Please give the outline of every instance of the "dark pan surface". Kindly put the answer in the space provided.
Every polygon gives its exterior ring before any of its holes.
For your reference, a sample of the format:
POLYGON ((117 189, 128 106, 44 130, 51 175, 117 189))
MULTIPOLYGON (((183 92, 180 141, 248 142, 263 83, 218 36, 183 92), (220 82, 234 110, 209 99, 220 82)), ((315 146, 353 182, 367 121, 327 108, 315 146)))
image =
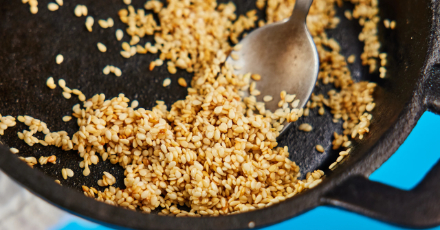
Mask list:
MULTIPOLYGON (((105 93, 107 99, 123 93, 129 98, 138 100, 141 107, 149 109, 154 105, 156 100, 164 100, 167 105, 185 97, 186 90, 177 85, 177 77, 185 77, 189 83, 191 75, 181 70, 175 75, 169 75, 164 66, 155 69, 151 73, 148 69, 149 62, 156 59, 158 55, 137 55, 129 59, 124 59, 119 55, 120 43, 116 41, 114 34, 116 29, 126 27, 118 20, 117 11, 125 5, 119 0, 95 1, 90 0, 80 1, 88 6, 89 12, 96 19, 111 17, 115 20, 115 27, 108 29, 99 28, 95 22, 94 32, 88 33, 84 25, 85 17, 78 18, 73 15, 73 8, 80 2, 66 1, 58 11, 52 12, 47 11, 47 0, 39 0, 39 14, 30 15, 28 5, 24 5, 19 1, 10 1, 2 0, 0 4, 0 33, 3 37, 0 41, 0 114, 5 115, 28 115, 46 122, 51 131, 66 130, 71 136, 78 128, 75 122, 64 123, 61 118, 71 113, 71 108, 80 101, 76 97, 66 101, 62 96, 60 86, 51 91, 45 84, 47 78, 52 75, 56 81, 61 78, 66 79, 67 87, 80 89, 88 98, 98 93, 105 93), (112 75, 102 75, 102 69, 109 64, 120 67, 123 71, 122 77, 118 78, 112 75), (108 52, 100 53, 95 46, 98 41, 107 44, 108 52), (55 56, 59 53, 64 54, 64 62, 60 65, 55 64, 55 56), (173 80, 169 88, 162 88, 162 80, 169 77, 173 80)), ((355 80, 367 80, 377 82, 379 86, 375 94, 377 105, 373 114, 374 118, 370 134, 360 141, 354 141, 354 150, 352 155, 343 166, 332 172, 325 170, 338 156, 338 151, 331 150, 332 132, 341 132, 341 123, 333 124, 328 110, 323 117, 316 116, 317 111, 310 112, 315 116, 302 118, 291 126, 288 132, 282 139, 280 145, 288 145, 292 158, 301 168, 302 174, 315 169, 324 169, 330 179, 341 176, 345 170, 359 162, 364 162, 363 166, 350 170, 367 176, 392 154, 385 151, 374 160, 365 160, 370 151, 396 122, 404 109, 414 97, 428 48, 428 40, 431 22, 430 1, 389 1, 381 0, 381 18, 395 19, 399 27, 395 30, 387 30, 380 24, 380 35, 384 52, 388 52, 389 61, 388 73, 390 78, 380 79, 377 74, 368 74, 368 69, 360 64, 359 57, 350 68, 355 80), (304 122, 311 123, 314 129, 311 133, 297 132, 297 126, 304 122), (325 154, 318 153, 314 148, 316 144, 322 144, 326 150, 325 154)), ((5 136, 0 136, 0 142, 20 150, 20 156, 47 156, 55 154, 58 160, 57 165, 33 166, 53 179, 60 179, 64 187, 70 187, 80 191, 82 185, 97 187, 97 181, 102 175, 102 171, 110 171, 118 180, 117 186, 123 187, 123 172, 122 167, 101 161, 97 166, 91 166, 91 176, 84 177, 79 166, 81 159, 74 151, 65 152, 55 147, 46 147, 38 145, 30 147, 17 138, 16 132, 28 128, 19 122, 16 127, 8 129, 5 136), (66 180, 62 180, 61 169, 66 167, 74 170, 75 176, 66 180)), ((358 41, 357 37, 361 29, 356 20, 350 21, 342 16, 339 27, 327 33, 341 43, 343 54, 347 56, 353 54, 359 56, 363 49, 363 44, 358 41)), ((317 189, 294 198, 296 204, 306 197, 312 198, 297 207, 307 209, 317 204, 318 193, 323 191, 317 189)), ((267 209, 240 215, 246 219, 252 215, 276 215, 282 208, 289 208, 290 202, 267 209)), ((254 1, 236 1, 238 13, 243 13, 255 7, 254 1)), ((316 93, 324 93, 332 87, 319 85, 315 90, 316 93)), ((353 9, 349 3, 345 3, 344 7, 338 10, 338 14, 343 15, 344 9, 353 9)), ((144 1, 132 0, 135 7, 143 7, 144 1)), ((406 136, 412 128, 412 122, 408 129, 401 133, 406 136)), ((141 42, 151 41, 150 37, 141 42)), ((127 41, 129 36, 125 36, 123 41, 127 41)), ((261 18, 265 13, 259 12, 261 18)), ((395 144, 391 148, 398 148, 395 144)))

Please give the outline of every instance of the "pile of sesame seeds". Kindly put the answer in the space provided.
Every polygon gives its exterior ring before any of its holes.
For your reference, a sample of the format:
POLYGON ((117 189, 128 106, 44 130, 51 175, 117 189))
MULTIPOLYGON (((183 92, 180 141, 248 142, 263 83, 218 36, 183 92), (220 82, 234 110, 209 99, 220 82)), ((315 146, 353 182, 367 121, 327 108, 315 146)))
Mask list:
MULTIPOLYGON (((177 68, 195 73, 186 99, 174 103, 169 111, 161 100, 152 110, 137 108, 140 103, 128 99, 122 94, 118 97, 106 100, 104 94, 96 95, 87 100, 80 90, 68 88, 62 78, 58 82, 66 99, 70 99, 73 92, 83 104, 74 105, 72 115, 80 128, 71 138, 65 131, 51 132, 45 123, 29 116, 19 116, 18 120, 30 127, 17 135, 28 144, 54 145, 65 150, 77 150, 83 159, 80 163, 84 176, 90 175, 90 165, 99 163, 99 159, 124 166, 126 189, 114 188, 115 177, 107 172, 97 183, 100 187, 110 186, 103 191, 83 186, 84 194, 109 204, 148 212, 160 208, 160 214, 182 216, 221 215, 266 207, 284 200, 319 184, 325 174, 320 170, 308 173, 305 180, 298 180, 299 167, 289 159, 288 147, 279 147, 276 138, 282 129, 284 121, 293 122, 302 116, 309 116, 310 110, 317 108, 319 115, 323 115, 328 107, 336 122, 343 119, 343 134, 334 133, 333 149, 346 148, 329 168, 333 169, 350 153, 351 138, 362 137, 367 134, 375 105, 373 99, 374 83, 353 81, 348 65, 357 59, 353 55, 347 58, 340 53, 340 47, 336 40, 327 38, 325 30, 335 28, 340 21, 335 15, 336 0, 314 0, 307 20, 307 24, 317 46, 321 63, 319 76, 320 84, 334 84, 336 90, 328 91, 327 96, 314 94, 304 109, 298 108, 299 100, 295 100, 295 95, 281 90, 279 105, 280 109, 272 113, 264 108, 264 103, 273 100, 275 95, 266 95, 263 102, 257 102, 256 97, 259 93, 256 82, 262 77, 254 74, 235 76, 230 65, 222 66, 228 53, 240 46, 232 47, 229 42, 236 43, 243 31, 253 28, 257 21, 259 26, 282 20, 291 14, 295 0, 257 0, 256 4, 259 9, 266 7, 266 20, 258 20, 254 9, 237 17, 234 4, 230 3, 217 5, 216 0, 169 1, 165 7, 160 1, 150 0, 143 6, 147 10, 152 10, 160 18, 157 23, 152 14, 146 14, 144 9, 136 9, 126 0, 127 8, 119 11, 120 20, 127 25, 126 33, 131 37, 131 41, 122 43, 121 57, 129 58, 137 54, 160 53, 159 58, 149 64, 150 71, 166 62, 168 71, 172 74, 177 73, 177 68), (154 36, 154 43, 139 44, 144 36, 154 36), (41 141, 33 135, 40 131, 47 136, 41 141), (251 96, 243 98, 241 92, 250 89, 251 96), (190 207, 190 211, 181 210, 181 206, 190 207)), ((353 12, 346 11, 345 17, 358 19, 363 28, 359 39, 365 43, 364 53, 360 57, 364 65, 369 65, 371 73, 376 71, 378 58, 383 68, 386 64, 386 54, 379 54, 380 43, 377 38, 378 15, 377 0, 352 1, 355 6, 353 12)), ((79 17, 88 15, 87 6, 78 4, 73 13, 79 17)), ((114 73, 118 77, 123 73, 119 68, 109 65, 102 70, 104 74, 114 73)), ((113 27, 113 18, 98 21, 102 28, 113 27)), ((86 27, 91 33, 94 19, 89 15, 86 19, 86 27)), ((313 128, 311 124, 304 123, 298 128, 309 133, 313 128)), ((31 166, 38 163, 34 157, 21 158, 31 166)), ((118 42, 123 38, 124 32, 118 28, 115 35, 118 42)), ((49 88, 54 89, 56 85, 52 77, 45 82, 49 88)), ((40 158, 40 164, 57 162, 52 158, 40 158)), ((64 180, 73 175, 68 169, 62 169, 64 180)), ((98 51, 105 52, 107 48, 103 43, 97 43, 98 51)), ((178 82, 183 88, 189 85, 181 77, 178 82)), ((164 88, 172 82, 168 77, 163 83, 164 88)), ((322 145, 316 145, 317 152, 324 152, 322 145)), ((68 123, 72 117, 64 116, 63 120, 68 123)), ((380 68, 381 77, 385 77, 384 70, 380 68)))

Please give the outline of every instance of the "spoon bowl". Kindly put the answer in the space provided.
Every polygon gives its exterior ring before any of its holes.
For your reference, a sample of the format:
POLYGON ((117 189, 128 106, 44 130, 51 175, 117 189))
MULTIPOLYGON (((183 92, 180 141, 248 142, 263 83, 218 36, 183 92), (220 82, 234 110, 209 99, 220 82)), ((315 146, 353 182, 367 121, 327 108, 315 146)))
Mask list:
MULTIPOLYGON (((313 39, 308 30, 305 21, 307 14, 313 0, 297 0, 291 18, 285 21, 267 25, 255 30, 244 38, 236 47, 237 47, 225 61, 235 68, 234 74, 245 74, 247 73, 258 74, 262 77, 257 83, 257 88, 261 93, 257 97, 257 101, 263 101, 264 96, 269 95, 273 97, 272 101, 266 102, 266 108, 273 112, 279 108, 277 103, 281 100, 280 92, 284 90, 289 94, 296 94, 295 100, 299 98, 300 102, 297 108, 302 108, 308 100, 315 86, 319 69, 319 57, 313 39)), ((289 124, 285 124, 283 131, 284 131, 289 124)))

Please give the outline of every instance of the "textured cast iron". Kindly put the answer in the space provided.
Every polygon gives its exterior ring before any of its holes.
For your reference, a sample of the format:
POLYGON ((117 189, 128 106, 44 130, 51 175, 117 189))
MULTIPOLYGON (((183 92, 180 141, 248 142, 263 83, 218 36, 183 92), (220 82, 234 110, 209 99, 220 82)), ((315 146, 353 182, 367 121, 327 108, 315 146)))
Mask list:
MULTIPOLYGON (((55 154, 59 160, 56 165, 34 166, 37 170, 29 168, 4 146, 0 146, 0 169, 27 188, 44 199, 74 214, 112 227, 146 229, 245 229, 252 220, 257 227, 270 225, 295 216, 319 205, 331 204, 394 223, 417 227, 425 227, 440 224, 439 212, 435 205, 439 203, 439 197, 432 193, 440 188, 430 179, 438 174, 438 168, 432 171, 428 179, 411 192, 405 192, 364 179, 391 156, 408 135, 425 109, 440 112, 440 83, 437 77, 440 73, 436 65, 440 60, 437 28, 440 24, 438 20, 439 2, 402 0, 391 1, 381 0, 381 18, 396 19, 397 30, 386 30, 380 25, 380 35, 384 51, 389 53, 388 79, 380 79, 377 74, 370 75, 358 60, 350 67, 356 80, 369 80, 379 83, 375 96, 377 101, 371 132, 362 140, 354 141, 354 148, 350 157, 334 171, 325 170, 327 175, 323 183, 311 190, 269 208, 236 215, 196 218, 180 218, 138 213, 98 202, 84 196, 79 190, 82 185, 98 187, 96 182, 104 170, 111 172, 119 181, 117 186, 122 187, 123 172, 121 167, 102 162, 97 166, 91 166, 92 175, 83 178, 78 162, 82 159, 74 151, 64 152, 54 147, 28 146, 16 137, 16 132, 26 128, 22 123, 6 131, 6 135, 0 137, 0 143, 19 148, 22 156, 47 156, 55 154), (75 177, 63 181, 60 172, 64 166, 75 170, 75 177), (403 205, 398 202, 407 199, 420 201, 403 205), (54 183, 54 179, 61 179, 63 187, 54 183)), ((185 90, 177 85, 177 76, 182 76, 189 80, 192 76, 180 70, 177 75, 168 75, 165 66, 150 72, 147 66, 158 55, 138 55, 128 60, 121 58, 118 53, 120 44, 114 38, 115 29, 124 27, 119 21, 115 19, 115 27, 104 30, 95 25, 93 33, 85 32, 84 19, 72 16, 76 1, 67 1, 57 12, 48 12, 45 6, 49 0, 39 0, 40 12, 36 15, 30 15, 28 6, 18 1, 0 0, 0 112, 4 115, 29 115, 47 122, 51 131, 66 130, 72 135, 77 129, 75 122, 63 123, 61 117, 70 113, 72 106, 80 102, 74 98, 66 101, 61 95, 61 89, 50 90, 44 85, 47 77, 64 78, 70 88, 79 88, 89 97, 97 93, 105 93, 108 98, 116 96, 121 92, 131 99, 137 99, 142 107, 150 108, 156 100, 164 100, 168 104, 185 97, 185 90), (107 63, 123 68, 123 77, 105 76, 100 72, 107 63), (97 52, 96 42, 107 44, 107 53, 97 52), (66 59, 62 65, 55 64, 55 56, 61 52, 66 59), (162 88, 161 83, 168 76, 173 80, 169 89, 162 88)), ((283 138, 280 145, 288 145, 291 153, 291 159, 298 163, 304 173, 316 169, 326 169, 338 156, 337 151, 331 151, 332 132, 341 131, 340 124, 333 124, 328 111, 324 117, 315 116, 303 118, 294 124, 283 138), (312 132, 304 134, 297 131, 297 126, 303 122, 312 123, 315 128, 312 132), (327 151, 323 154, 317 153, 314 149, 315 144, 322 144, 327 151)), ((341 17, 341 26, 328 34, 341 42, 343 55, 360 54, 363 46, 356 38, 361 29, 357 23, 341 17)), ((90 14, 96 18, 117 17, 117 10, 124 6, 121 0, 96 1, 85 0, 80 3, 88 5, 90 14)), ((255 7, 255 1, 236 1, 238 14, 255 7)), ((330 87, 319 85, 314 92, 325 92, 330 87)), ((344 10, 353 8, 348 4, 338 11, 341 16, 344 10)), ((133 1, 136 7, 142 7, 143 1, 133 1)), ((259 12, 261 18, 265 13, 259 12)), ((152 40, 148 37, 144 42, 152 40)))

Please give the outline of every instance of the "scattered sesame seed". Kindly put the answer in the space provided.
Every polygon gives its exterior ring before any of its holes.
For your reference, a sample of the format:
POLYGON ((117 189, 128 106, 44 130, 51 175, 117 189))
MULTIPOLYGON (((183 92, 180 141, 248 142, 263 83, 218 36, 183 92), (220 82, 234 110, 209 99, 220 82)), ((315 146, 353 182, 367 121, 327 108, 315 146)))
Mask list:
POLYGON ((126 5, 130 5, 131 4, 131 0, 123 0, 123 1, 126 5))
POLYGON ((65 122, 67 122, 71 120, 73 118, 70 116, 65 116, 61 119, 65 122))
POLYGON ((55 3, 51 2, 48 4, 48 9, 51 11, 55 11, 59 9, 59 5, 55 3))
POLYGON ((110 28, 114 26, 114 22, 112 18, 110 16, 107 20, 107 26, 110 28))
POLYGON ((70 99, 71 98, 71 94, 67 92, 63 92, 62 94, 64 98, 65 97, 66 99, 70 99))
POLYGON ((97 46, 99 51, 102 52, 106 52, 107 50, 107 48, 103 43, 99 42, 98 41, 97 46))
POLYGON ((390 21, 387 19, 386 19, 383 21, 385 28, 389 29, 387 28, 390 28, 390 21))
POLYGON ((58 83, 61 88, 65 88, 66 87, 66 83, 64 79, 59 79, 58 83))
POLYGON ((239 55, 236 53, 232 53, 231 56, 232 59, 237 60, 239 59, 239 55))
POLYGON ((14 154, 20 153, 19 152, 19 150, 15 148, 10 148, 10 151, 14 154))
POLYGON ((322 145, 316 145, 316 150, 319 152, 323 153, 324 151, 324 149, 322 145))
POLYGON ((166 78, 163 82, 163 87, 166 87, 170 85, 171 84, 171 80, 168 78, 166 78))
POLYGON ((251 78, 256 81, 260 81, 261 79, 261 75, 257 74, 253 74, 252 73, 251 78))
POLYGON ((36 6, 31 6, 30 8, 30 12, 33 14, 37 14, 38 12, 38 7, 36 6))
POLYGON ((263 97, 263 101, 265 102, 269 102, 273 100, 273 97, 269 95, 267 95, 263 97))
POLYGON ((88 11, 87 6, 83 5, 81 7, 81 12, 83 16, 87 16, 88 15, 88 11))
POLYGON ((307 123, 305 123, 301 124, 298 128, 300 130, 305 132, 309 132, 313 130, 311 129, 313 129, 311 125, 307 123))
POLYGON ((178 84, 183 87, 187 87, 187 83, 185 79, 183 78, 179 78, 178 80, 178 84))
POLYGON ((109 27, 108 24, 109 23, 105 20, 103 19, 99 19, 101 20, 98 20, 98 24, 103 28, 105 29, 109 27))
POLYGON ((396 21, 392 20, 394 21, 391 21, 390 26, 391 29, 395 29, 396 25, 396 21))
POLYGON ((77 5, 74 10, 74 12, 75 16, 80 17, 82 16, 82 5, 77 5))
POLYGON ((64 59, 63 55, 59 54, 56 56, 56 62, 57 64, 61 64, 64 60, 64 59))
POLYGON ((353 54, 351 55, 347 58, 347 62, 351 64, 355 62, 356 58, 357 57, 353 54))
POLYGON ((117 29, 115 33, 116 33, 116 37, 118 41, 121 41, 124 35, 123 31, 121 29, 117 29))
POLYGON ((105 66, 103 70, 103 74, 108 75, 110 72, 110 66, 108 65, 106 66, 105 66))
POLYGON ((139 106, 139 102, 137 100, 133 100, 131 104, 132 109, 133 108, 137 108, 139 106))
POLYGON ((114 72, 112 72, 116 75, 114 76, 120 77, 122 74, 122 72, 120 68, 116 67, 114 67, 114 72))
POLYGON ((91 16, 87 16, 85 24, 86 27, 89 32, 92 32, 93 28, 92 28, 94 24, 94 18, 91 16))
POLYGON ((51 89, 55 89, 56 87, 56 83, 55 85, 53 77, 49 77, 46 82, 46 85, 51 89))
POLYGON ((55 0, 56 2, 59 6, 63 6, 63 0, 55 0))

